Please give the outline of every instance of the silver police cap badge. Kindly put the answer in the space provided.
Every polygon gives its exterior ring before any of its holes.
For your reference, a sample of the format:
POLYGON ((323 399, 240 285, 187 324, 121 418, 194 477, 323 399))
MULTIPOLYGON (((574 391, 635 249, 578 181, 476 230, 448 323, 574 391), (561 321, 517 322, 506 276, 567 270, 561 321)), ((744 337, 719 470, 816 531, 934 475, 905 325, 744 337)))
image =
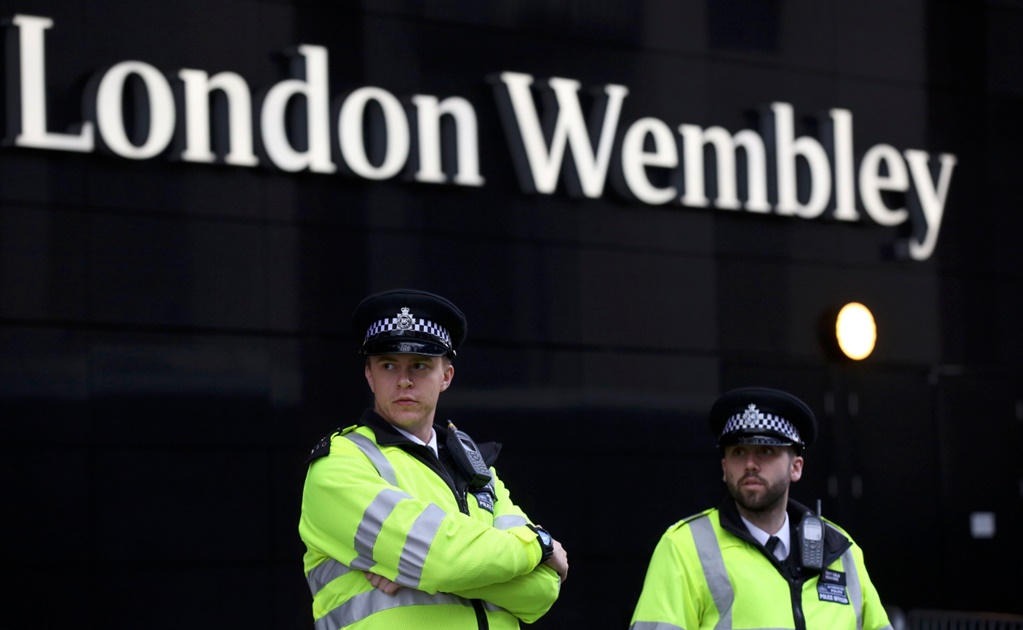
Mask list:
POLYGON ((765 419, 764 414, 758 410, 755 404, 750 404, 743 413, 742 420, 744 426, 757 426, 765 419))
POLYGON ((397 314, 397 328, 400 330, 409 330, 412 328, 414 320, 409 308, 407 307, 402 307, 401 312, 397 314))

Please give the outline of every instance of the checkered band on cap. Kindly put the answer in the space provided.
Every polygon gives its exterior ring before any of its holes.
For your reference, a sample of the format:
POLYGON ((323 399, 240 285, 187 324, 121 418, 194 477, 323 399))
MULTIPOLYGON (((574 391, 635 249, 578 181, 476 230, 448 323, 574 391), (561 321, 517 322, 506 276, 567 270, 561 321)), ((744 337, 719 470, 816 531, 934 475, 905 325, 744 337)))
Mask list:
POLYGON ((731 416, 726 422, 721 435, 726 435, 733 432, 740 431, 747 433, 771 433, 783 435, 795 443, 802 444, 799 433, 793 424, 784 418, 768 413, 764 413, 758 410, 755 404, 750 404, 742 413, 731 416))
POLYGON ((426 319, 416 318, 410 313, 408 308, 402 308, 402 312, 394 317, 386 318, 376 321, 369 326, 364 341, 381 334, 396 331, 408 331, 425 333, 438 339, 451 349, 452 343, 449 332, 441 325, 426 319))

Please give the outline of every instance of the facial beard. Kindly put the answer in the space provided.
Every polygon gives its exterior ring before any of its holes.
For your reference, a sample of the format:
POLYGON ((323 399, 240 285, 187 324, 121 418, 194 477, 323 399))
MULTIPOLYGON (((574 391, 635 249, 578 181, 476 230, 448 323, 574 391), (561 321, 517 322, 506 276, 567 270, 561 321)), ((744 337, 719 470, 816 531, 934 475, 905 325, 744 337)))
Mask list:
POLYGON ((783 503, 787 497, 788 484, 783 482, 772 484, 761 477, 755 476, 763 484, 763 490, 751 491, 744 491, 741 485, 743 480, 752 475, 747 475, 733 482, 726 483, 729 494, 739 507, 751 513, 768 513, 780 505, 784 507, 783 503))

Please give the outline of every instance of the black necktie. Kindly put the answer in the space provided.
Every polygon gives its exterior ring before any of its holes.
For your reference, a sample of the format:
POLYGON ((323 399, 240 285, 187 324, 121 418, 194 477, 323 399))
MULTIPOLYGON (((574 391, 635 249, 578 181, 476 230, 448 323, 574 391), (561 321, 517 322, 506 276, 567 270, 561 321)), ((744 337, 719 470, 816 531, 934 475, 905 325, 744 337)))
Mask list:
POLYGON ((770 536, 768 540, 765 545, 766 550, 773 556, 776 548, 780 541, 778 537, 774 536, 770 536))

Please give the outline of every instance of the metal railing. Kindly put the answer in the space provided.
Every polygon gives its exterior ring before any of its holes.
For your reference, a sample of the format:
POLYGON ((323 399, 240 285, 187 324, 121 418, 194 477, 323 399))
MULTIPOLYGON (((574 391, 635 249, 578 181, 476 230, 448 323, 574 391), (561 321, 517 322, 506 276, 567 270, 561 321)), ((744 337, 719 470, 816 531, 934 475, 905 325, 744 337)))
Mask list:
POLYGON ((907 613, 896 607, 888 607, 887 611, 894 630, 1023 630, 1023 615, 987 612, 949 611, 918 609, 911 610, 907 613))

